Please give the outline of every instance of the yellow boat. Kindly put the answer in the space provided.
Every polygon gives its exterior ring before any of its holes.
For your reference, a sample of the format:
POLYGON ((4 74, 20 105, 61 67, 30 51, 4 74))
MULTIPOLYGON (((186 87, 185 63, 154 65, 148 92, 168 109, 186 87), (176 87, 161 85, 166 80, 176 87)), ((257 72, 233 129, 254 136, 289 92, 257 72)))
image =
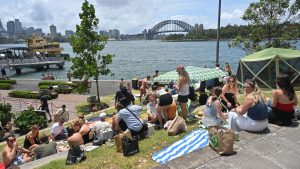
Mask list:
POLYGON ((36 34, 33 34, 33 36, 27 40, 27 47, 34 52, 45 53, 43 54, 54 55, 61 55, 63 50, 63 49, 64 48, 60 47, 60 43, 56 42, 48 42, 46 38, 44 37, 40 37, 36 34))

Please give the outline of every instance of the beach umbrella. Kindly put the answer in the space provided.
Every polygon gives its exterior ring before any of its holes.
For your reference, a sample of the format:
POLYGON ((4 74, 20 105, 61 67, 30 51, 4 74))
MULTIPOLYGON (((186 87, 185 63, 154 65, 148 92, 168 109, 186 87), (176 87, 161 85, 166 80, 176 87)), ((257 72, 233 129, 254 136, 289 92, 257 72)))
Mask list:
MULTIPOLYGON (((201 81, 209 80, 211 79, 223 77, 227 76, 227 74, 221 70, 220 69, 208 68, 203 68, 192 66, 189 66, 185 67, 185 69, 189 74, 191 81, 192 84, 198 83, 201 81)), ((164 73, 153 79, 153 81, 158 82, 168 82, 168 83, 172 81, 174 82, 178 81, 178 74, 175 69, 174 71, 171 71, 164 73)))

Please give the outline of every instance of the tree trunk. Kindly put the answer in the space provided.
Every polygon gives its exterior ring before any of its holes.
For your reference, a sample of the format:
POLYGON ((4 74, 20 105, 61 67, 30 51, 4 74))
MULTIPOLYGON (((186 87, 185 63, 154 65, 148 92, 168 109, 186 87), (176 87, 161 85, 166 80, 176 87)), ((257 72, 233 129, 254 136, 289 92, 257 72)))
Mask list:
POLYGON ((97 95, 98 101, 100 104, 100 98, 99 89, 98 78, 96 78, 96 85, 97 95))

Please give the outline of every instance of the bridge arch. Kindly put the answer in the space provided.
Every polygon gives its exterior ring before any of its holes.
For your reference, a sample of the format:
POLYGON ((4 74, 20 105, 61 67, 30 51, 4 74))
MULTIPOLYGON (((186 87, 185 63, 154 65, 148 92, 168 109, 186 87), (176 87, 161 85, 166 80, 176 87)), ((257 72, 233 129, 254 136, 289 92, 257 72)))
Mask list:
POLYGON ((185 22, 178 20, 167 20, 163 21, 159 23, 154 26, 148 31, 149 37, 151 39, 156 34, 167 32, 189 32, 193 30, 193 26, 185 22), (158 31, 162 28, 167 25, 170 25, 168 24, 172 25, 176 25, 181 28, 183 29, 177 29, 162 31, 158 31))

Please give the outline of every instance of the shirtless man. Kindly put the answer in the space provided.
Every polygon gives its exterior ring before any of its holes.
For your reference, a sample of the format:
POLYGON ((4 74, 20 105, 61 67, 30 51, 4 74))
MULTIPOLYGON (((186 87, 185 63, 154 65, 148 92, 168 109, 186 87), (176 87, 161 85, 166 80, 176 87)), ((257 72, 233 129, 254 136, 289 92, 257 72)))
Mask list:
POLYGON ((140 103, 142 103, 142 97, 145 96, 146 96, 146 90, 148 87, 148 80, 150 80, 150 76, 148 76, 142 80, 140 90, 140 103))
POLYGON ((14 135, 9 135, 6 140, 7 144, 4 149, 2 153, 3 162, 7 169, 13 166, 18 166, 25 163, 32 161, 31 157, 29 155, 30 151, 17 145, 16 138, 14 135))

